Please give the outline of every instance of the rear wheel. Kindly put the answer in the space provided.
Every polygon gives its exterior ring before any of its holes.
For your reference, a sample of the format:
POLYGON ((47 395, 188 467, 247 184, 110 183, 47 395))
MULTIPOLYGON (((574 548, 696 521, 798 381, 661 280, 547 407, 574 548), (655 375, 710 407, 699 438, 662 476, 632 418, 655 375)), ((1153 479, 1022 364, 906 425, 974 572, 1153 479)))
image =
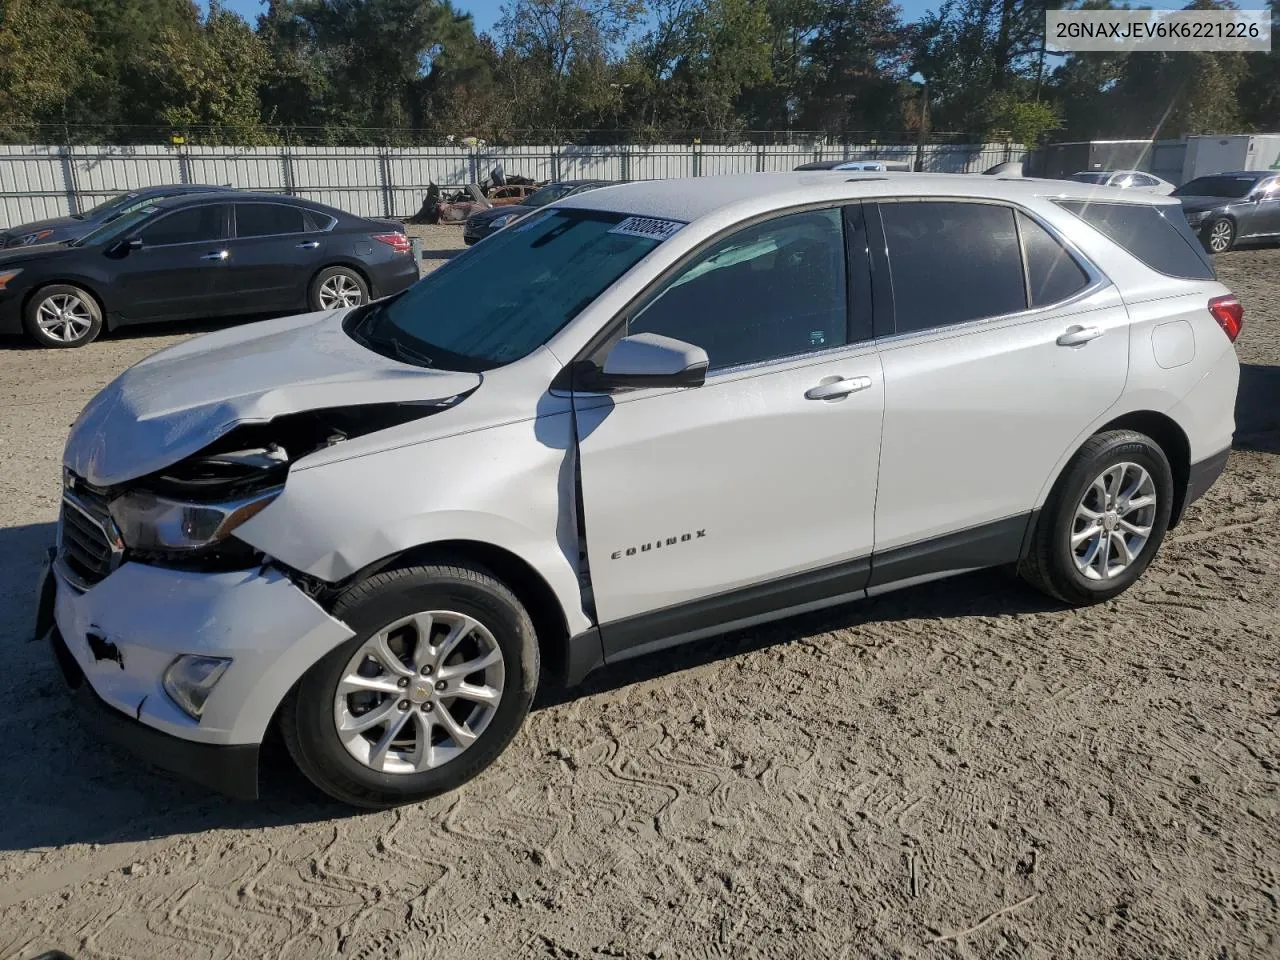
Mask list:
POLYGON ((90 293, 74 285, 58 284, 44 287, 36 292, 27 304, 24 317, 24 324, 29 335, 42 346, 57 348, 81 347, 97 338, 103 326, 102 311, 97 301, 90 293))
POLYGON ((363 277, 351 267, 333 266, 320 271, 313 280, 309 293, 310 304, 313 310, 331 310, 359 306, 369 301, 370 297, 368 286, 363 277))
POLYGON ((413 802, 457 788, 492 763, 515 735, 528 712, 536 687, 539 667, 536 637, 526 610, 505 586, 481 569, 462 565, 414 567, 380 574, 349 589, 336 603, 332 614, 356 631, 356 636, 321 660, 303 677, 282 706, 280 722, 286 745, 300 769, 319 788, 341 802, 375 809, 413 802))
POLYGON ((1221 217, 1212 221, 1205 229, 1204 235, 1206 248, 1212 253, 1217 254, 1228 252, 1233 247, 1236 232, 1234 223, 1228 218, 1221 217))
POLYGON ((1146 569, 1162 542, 1171 514, 1173 486, 1172 472, 1163 450, 1147 436, 1133 431, 1111 431, 1091 437, 1068 465, 1050 495, 1038 520, 1028 556, 1019 571, 1030 584, 1071 605, 1085 605, 1109 600, 1126 590, 1146 569))

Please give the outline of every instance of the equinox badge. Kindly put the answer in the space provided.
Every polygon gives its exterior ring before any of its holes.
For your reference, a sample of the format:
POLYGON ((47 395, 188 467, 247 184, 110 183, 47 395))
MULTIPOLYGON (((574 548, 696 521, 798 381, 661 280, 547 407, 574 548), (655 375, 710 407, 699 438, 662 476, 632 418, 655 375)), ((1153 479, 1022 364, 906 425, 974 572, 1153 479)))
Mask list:
POLYGON ((706 537, 706 529, 702 529, 692 532, 687 532, 680 535, 664 538, 616 551, 611 554, 611 559, 615 560, 624 557, 628 557, 653 550, 688 542, 706 537))

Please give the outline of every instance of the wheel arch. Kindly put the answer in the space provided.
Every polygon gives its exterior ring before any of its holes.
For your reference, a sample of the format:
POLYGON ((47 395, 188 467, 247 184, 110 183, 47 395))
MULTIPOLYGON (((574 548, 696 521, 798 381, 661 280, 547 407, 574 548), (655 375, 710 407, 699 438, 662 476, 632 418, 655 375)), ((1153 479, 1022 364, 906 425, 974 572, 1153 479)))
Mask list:
POLYGON ((555 592, 548 581, 531 563, 507 548, 476 540, 449 539, 412 546, 378 560, 357 571, 329 590, 335 594, 348 586, 381 572, 423 564, 468 561, 487 570, 512 591, 528 612, 534 627, 541 657, 544 678, 565 678, 570 662, 570 637, 567 617, 555 592))
POLYGON ((1185 506, 1190 476, 1190 442, 1183 428, 1168 415, 1148 410, 1127 413, 1103 425, 1094 434, 1123 428, 1147 435, 1160 446, 1169 462, 1174 482, 1173 501, 1169 524, 1170 529, 1176 527, 1181 520, 1185 506))
POLYGON ((342 267, 351 270, 360 276, 365 285, 371 300, 375 297, 374 286, 366 268, 357 261, 344 256, 330 259, 314 270, 308 281, 307 288, 308 301, 310 301, 311 291, 321 273, 334 267, 342 267))
POLYGON ((1161 448, 1169 462, 1174 482, 1173 501, 1169 524, 1170 530, 1180 522, 1186 503, 1190 473, 1190 444, 1186 432, 1174 419, 1166 414, 1151 410, 1136 410, 1124 413, 1098 425, 1082 436, 1058 466, 1044 488, 1037 505, 1039 507, 1084 445, 1092 437, 1102 433, 1117 430, 1132 430, 1148 436, 1161 448))

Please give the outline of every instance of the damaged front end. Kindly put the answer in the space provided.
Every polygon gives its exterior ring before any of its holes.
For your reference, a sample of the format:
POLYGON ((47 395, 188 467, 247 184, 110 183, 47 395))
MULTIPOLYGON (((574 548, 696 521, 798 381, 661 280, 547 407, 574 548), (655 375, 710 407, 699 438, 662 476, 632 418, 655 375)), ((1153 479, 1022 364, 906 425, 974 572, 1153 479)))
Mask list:
POLYGON ((66 581, 81 591, 89 589, 126 561, 210 573, 264 566, 271 559, 234 535, 236 530, 281 495, 291 465, 310 454, 354 438, 430 416, 458 403, 460 395, 444 400, 415 403, 384 403, 337 409, 313 410, 284 415, 265 423, 242 424, 195 453, 145 476, 105 487, 93 485, 65 468, 63 510, 57 564, 66 581))

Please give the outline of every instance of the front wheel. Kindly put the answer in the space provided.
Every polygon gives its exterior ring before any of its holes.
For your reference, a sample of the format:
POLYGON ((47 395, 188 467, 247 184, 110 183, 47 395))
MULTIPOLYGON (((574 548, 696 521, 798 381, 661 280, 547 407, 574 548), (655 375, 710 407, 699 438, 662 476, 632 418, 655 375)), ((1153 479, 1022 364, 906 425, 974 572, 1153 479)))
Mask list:
POLYGON ((1163 450, 1151 438, 1133 431, 1111 431, 1090 437, 1069 464, 1054 487, 1038 519, 1028 555, 1019 568, 1024 579, 1050 595, 1071 605, 1089 605, 1114 598, 1136 581, 1154 557, 1165 535, 1171 514, 1173 487, 1172 472, 1163 450))
POLYGON ((1204 235, 1206 248, 1212 253, 1218 254, 1227 252, 1233 248, 1235 237, 1235 225, 1231 220, 1225 217, 1221 217, 1212 221, 1205 230, 1204 235))
POLYGON ((528 712, 538 683, 539 661, 535 632, 527 612, 507 587, 478 567, 459 565, 404 568, 377 575, 350 588, 337 601, 331 613, 353 629, 356 635, 322 659, 302 677, 281 708, 280 722, 284 740, 298 767, 315 785, 339 801, 361 807, 382 808, 419 801, 458 787, 490 765, 512 740, 528 712))
POLYGON ((43 347, 70 348, 83 346, 94 340, 102 330, 103 320, 101 308, 92 294, 77 286, 65 284, 57 284, 44 287, 36 292, 27 304, 24 317, 24 323, 29 336, 43 347))
POLYGON ((368 286, 362 276, 351 268, 340 266, 333 266, 320 271, 313 280, 309 292, 310 307, 316 311, 339 309, 359 306, 369 301, 370 297, 368 286))

